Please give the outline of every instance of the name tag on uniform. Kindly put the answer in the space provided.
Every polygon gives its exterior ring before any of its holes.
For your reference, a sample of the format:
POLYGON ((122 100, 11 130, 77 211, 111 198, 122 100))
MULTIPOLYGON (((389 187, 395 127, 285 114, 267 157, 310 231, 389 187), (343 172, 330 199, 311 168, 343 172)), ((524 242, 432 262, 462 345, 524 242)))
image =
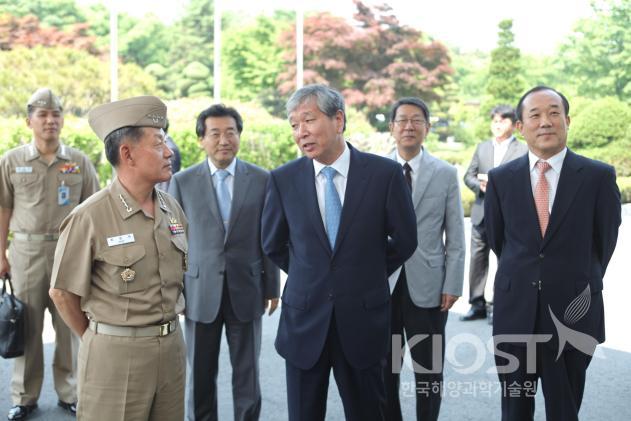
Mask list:
POLYGON ((133 233, 129 233, 124 235, 112 237, 107 238, 107 242, 109 247, 131 243, 135 242, 134 234, 133 233))
POLYGON ((25 166, 21 167, 16 167, 15 170, 16 173, 31 173, 33 172, 33 168, 29 166, 25 166))

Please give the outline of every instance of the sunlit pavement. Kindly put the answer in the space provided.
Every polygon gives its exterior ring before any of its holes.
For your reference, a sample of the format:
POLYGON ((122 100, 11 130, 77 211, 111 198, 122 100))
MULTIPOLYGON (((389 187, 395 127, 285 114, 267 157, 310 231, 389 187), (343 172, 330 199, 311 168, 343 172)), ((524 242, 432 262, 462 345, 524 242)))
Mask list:
MULTIPOLYGON (((629 257, 631 253, 631 205, 624 205, 623 219, 617 248, 608 269, 604 282, 607 340, 598 350, 589 368, 585 394, 580 414, 582 420, 631 420, 631 407, 628 402, 631 397, 631 334, 628 333, 631 309, 631 290, 629 257)), ((468 286, 465 279, 464 295, 453 308, 447 326, 444 398, 440 420, 495 420, 500 418, 500 393, 492 357, 486 348, 490 337, 490 326, 483 320, 471 322, 460 322, 457 317, 468 310, 468 286)), ((287 420, 284 361, 276 353, 273 346, 279 311, 272 316, 264 316, 261 367, 261 385, 263 393, 262 420, 287 420)), ((51 325, 48 319, 44 336, 45 341, 46 367, 45 381, 38 409, 29 419, 36 420, 72 420, 56 405, 57 401, 52 384, 51 363, 54 337, 51 325)), ((219 379, 219 420, 233 420, 230 378, 230 367, 225 339, 222 345, 219 379)), ((401 388, 401 400, 405 420, 414 420, 415 399, 412 390, 414 382, 411 370, 404 364, 401 388)), ((4 419, 11 405, 10 394, 11 360, 0 360, 0 419, 4 419)), ((326 421, 344 421, 343 409, 333 377, 331 377, 326 421)), ((535 420, 545 420, 543 400, 538 392, 535 420)), ((468 248, 469 222, 467 218, 467 244, 468 248)))

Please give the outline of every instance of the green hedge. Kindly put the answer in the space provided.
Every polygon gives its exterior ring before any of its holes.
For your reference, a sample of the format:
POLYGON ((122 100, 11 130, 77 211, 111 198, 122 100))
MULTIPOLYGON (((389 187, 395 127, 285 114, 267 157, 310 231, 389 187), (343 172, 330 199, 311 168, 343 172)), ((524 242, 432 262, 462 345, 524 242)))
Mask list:
POLYGON ((621 196, 621 203, 631 203, 631 177, 617 177, 617 183, 620 190, 621 196))
MULTIPOLYGON (((272 117, 266 112, 250 104, 228 104, 235 106, 241 113, 244 119, 244 131, 242 135, 239 157, 267 169, 274 168, 297 157, 298 151, 292 137, 289 124, 284 120, 272 117)), ((195 123, 197 114, 213 102, 207 98, 172 101, 168 103, 171 126, 169 132, 180 149, 183 169, 201 161, 205 156, 195 133, 195 123)), ((112 170, 103 153, 103 144, 94 134, 85 118, 66 116, 62 136, 63 142, 82 151, 88 155, 98 172, 102 185, 111 179, 112 170)), ((11 148, 30 142, 32 134, 23 118, 0 118, 0 155, 11 148)))
POLYGON ((571 147, 576 149, 583 148, 589 149, 606 147, 623 139, 631 122, 631 107, 625 103, 615 98, 603 98, 594 101, 584 107, 573 119, 570 126, 568 143, 571 147))
MULTIPOLYGON (((239 156, 243 159, 268 169, 274 168, 297 157, 298 151, 293 141, 288 123, 284 120, 275 118, 251 105, 236 104, 245 121, 239 156)), ((169 115, 173 115, 170 133, 180 149, 182 157, 182 168, 188 167, 204 159, 205 155, 197 139, 194 129, 195 115, 211 103, 209 99, 173 101, 169 103, 169 115)), ((103 186, 111 177, 111 168, 104 156, 102 142, 93 134, 86 120, 67 116, 62 134, 64 142, 85 152, 96 167, 103 186)), ((623 203, 631 202, 631 149, 627 144, 628 140, 624 139, 603 148, 588 149, 577 151, 586 155, 612 164, 616 167, 623 203)), ((21 144, 30 142, 31 134, 23 119, 13 118, 0 118, 0 155, 6 151, 21 144)), ((469 163, 475 147, 460 149, 438 142, 430 142, 428 149, 435 155, 457 166, 461 177, 469 163)), ((469 216, 474 194, 461 182, 461 195, 465 215, 469 216)))

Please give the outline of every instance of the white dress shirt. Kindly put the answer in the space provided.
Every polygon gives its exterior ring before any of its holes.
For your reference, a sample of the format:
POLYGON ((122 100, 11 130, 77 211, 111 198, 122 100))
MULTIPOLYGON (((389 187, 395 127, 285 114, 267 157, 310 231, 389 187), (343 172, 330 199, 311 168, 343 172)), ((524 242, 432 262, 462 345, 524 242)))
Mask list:
POLYGON ((423 152, 423 147, 420 151, 415 157, 408 161, 404 160, 399 154, 397 149, 396 154, 396 159, 398 163, 402 166, 406 163, 411 167, 411 176, 412 192, 415 186, 418 179, 418 175, 422 158, 423 152))
MULTIPOLYGON (((229 192, 231 201, 233 197, 234 179, 236 168, 236 159, 235 157, 225 170, 230 174, 224 180, 229 192)), ((217 191, 218 185, 218 179, 215 175, 218 170, 218 168, 214 165, 210 159, 207 159, 211 174, 212 178, 212 182, 216 192, 217 191)))
POLYGON ((536 187, 539 177, 539 171, 536 166, 536 163, 540 160, 547 162, 551 167, 545 174, 549 187, 549 212, 551 213, 555 198, 563 162, 567 152, 567 146, 561 151, 547 160, 543 160, 536 156, 530 149, 528 153, 529 161, 530 175, 531 185, 534 197, 536 187))
POLYGON ((501 164, 510 144, 517 139, 513 136, 512 137, 501 142, 494 139, 493 142, 493 168, 497 167, 501 164))
POLYGON ((315 174, 315 182, 318 204, 323 223, 326 230, 325 213, 325 193, 326 177, 321 172, 322 169, 327 166, 334 168, 337 172, 333 178, 333 182, 340 198, 341 205, 343 206, 350 163, 350 150, 345 142, 343 153, 339 156, 337 160, 330 165, 323 164, 314 159, 313 163, 315 174))

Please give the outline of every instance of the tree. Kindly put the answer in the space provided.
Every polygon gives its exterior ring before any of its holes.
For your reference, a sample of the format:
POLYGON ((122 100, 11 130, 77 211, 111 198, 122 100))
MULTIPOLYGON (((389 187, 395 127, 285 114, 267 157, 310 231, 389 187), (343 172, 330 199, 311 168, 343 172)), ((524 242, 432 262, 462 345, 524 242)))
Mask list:
POLYGON ((571 147, 580 148, 600 148, 623 141, 625 138, 628 128, 631 127, 631 107, 625 103, 615 98, 607 97, 592 102, 583 109, 572 121, 569 139, 569 143, 571 147))
POLYGON ((12 0, 0 0, 0 14, 6 13, 16 17, 24 17, 28 15, 36 16, 43 25, 49 27, 55 27, 60 29, 64 29, 77 23, 81 23, 85 22, 85 17, 75 0, 22 0, 18 1, 12 0))
POLYGON ((33 15, 28 15, 20 18, 8 14, 0 15, 0 50, 10 50, 18 46, 22 46, 31 48, 37 46, 61 46, 68 47, 98 55, 98 50, 95 45, 95 38, 91 36, 87 35, 87 24, 75 24, 65 30, 61 30, 54 27, 42 27, 38 18, 33 15))
POLYGON ((615 96, 628 104, 631 100, 631 88, 629 84, 631 77, 631 51, 628 47, 631 43, 631 31, 628 26, 631 21, 631 0, 605 0, 591 4, 596 17, 581 20, 575 25, 574 33, 560 49, 563 72, 566 78, 571 78, 574 84, 578 85, 578 94, 592 98, 598 98, 606 96, 615 96))
POLYGON ((491 59, 487 84, 486 91, 489 97, 487 100, 487 107, 482 107, 484 114, 496 104, 503 103, 512 104, 516 104, 524 90, 524 84, 521 75, 520 50, 513 45, 514 39, 514 35, 512 31, 512 19, 502 20, 498 25, 500 29, 498 43, 497 47, 491 53, 491 59))
POLYGON ((235 26, 224 35, 223 62, 226 73, 231 75, 235 89, 232 98, 244 100, 252 100, 268 94, 276 88, 276 78, 282 70, 283 64, 283 51, 277 42, 282 31, 293 24, 293 15, 286 12, 277 12, 273 17, 263 16, 258 16, 253 24, 243 27, 235 26))
POLYGON ((172 30, 173 39, 168 55, 168 63, 163 64, 169 68, 168 83, 174 88, 170 95, 174 97, 196 94, 212 95, 213 82, 211 77, 213 69, 214 9, 212 0, 190 0, 181 19, 173 25, 172 30), (200 73, 201 67, 205 68, 208 75, 202 83, 196 78, 200 73), (189 91, 192 86, 193 90, 189 91))
MULTIPOLYGON (((0 86, 4 86, 0 93, 0 109, 4 115, 15 115, 24 116, 27 100, 37 87, 47 86, 54 90, 62 99, 66 113, 82 116, 95 105, 109 101, 109 67, 97 57, 82 51, 65 47, 40 47, 30 48, 18 47, 10 51, 0 51, 0 86)), ((119 88, 121 97, 127 97, 146 94, 161 94, 154 79, 133 63, 120 65, 119 88)))
MULTIPOLYGON (((305 65, 304 78, 306 83, 326 83, 342 91, 348 104, 356 106, 371 116, 370 122, 378 126, 377 114, 386 113, 388 106, 398 97, 415 95, 429 101, 439 101, 444 94, 443 89, 449 82, 449 75, 453 72, 446 47, 438 41, 427 39, 420 31, 401 25, 389 6, 385 5, 369 7, 358 0, 354 0, 358 12, 354 15, 357 26, 352 26, 343 19, 326 13, 321 13, 307 17, 304 23, 304 58, 305 65)), ((291 30, 284 33, 280 40, 288 53, 285 57, 287 70, 278 76, 280 95, 285 95, 295 89, 295 32, 291 30)))
POLYGON ((169 30, 155 15, 151 14, 138 21, 134 25, 123 32, 119 40, 121 57, 127 62, 133 62, 144 68, 148 65, 154 63, 161 63, 168 64, 168 59, 171 37, 169 30))

